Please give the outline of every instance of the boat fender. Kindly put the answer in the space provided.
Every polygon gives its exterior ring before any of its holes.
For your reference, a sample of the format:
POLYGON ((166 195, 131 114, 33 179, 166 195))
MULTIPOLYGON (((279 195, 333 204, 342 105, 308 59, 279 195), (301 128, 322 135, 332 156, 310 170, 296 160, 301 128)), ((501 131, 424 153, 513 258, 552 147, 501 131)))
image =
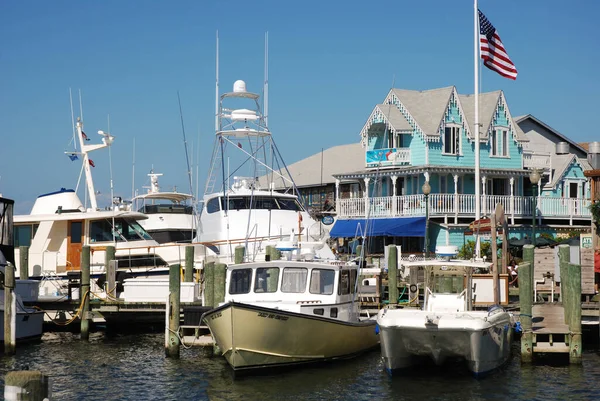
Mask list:
POLYGON ((377 323, 375 326, 375 333, 376 335, 379 334, 380 330, 379 326, 377 323))

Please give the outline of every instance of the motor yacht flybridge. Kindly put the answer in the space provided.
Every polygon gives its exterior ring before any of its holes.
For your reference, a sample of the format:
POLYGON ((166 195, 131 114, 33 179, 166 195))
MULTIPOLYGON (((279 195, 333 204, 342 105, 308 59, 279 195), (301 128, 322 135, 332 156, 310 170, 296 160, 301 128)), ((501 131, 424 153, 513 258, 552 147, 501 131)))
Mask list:
POLYGON ((175 191, 161 191, 159 186, 158 179, 162 174, 151 171, 148 175, 150 178, 150 186, 147 193, 137 196, 132 199, 133 205, 132 209, 145 214, 149 218, 140 221, 140 225, 158 242, 162 244, 167 243, 178 243, 191 242, 195 236, 197 225, 196 215, 192 204, 190 204, 193 200, 193 195, 175 191))
MULTIPOLYGON (((148 217, 145 214, 129 210, 127 206, 114 202, 109 208, 101 209, 98 205, 90 165, 89 153, 110 146, 114 140, 113 136, 102 131, 97 132, 102 136, 102 144, 86 145, 87 136, 83 130, 83 121, 77 120, 76 128, 81 151, 67 152, 73 160, 81 158, 89 202, 89 208, 82 203, 75 190, 62 188, 58 191, 40 195, 35 202, 30 214, 15 216, 16 262, 20 261, 19 246, 29 246, 29 276, 33 278, 65 278, 68 271, 80 271, 82 245, 91 246, 91 268, 93 277, 105 273, 105 248, 110 245, 115 246, 119 270, 126 270, 130 277, 146 277, 152 275, 168 275, 168 266, 177 263, 183 264, 185 257, 184 244, 159 245, 139 223, 148 217)), ((201 245, 195 245, 195 268, 199 268, 204 257, 205 248, 201 245)))
MULTIPOLYGON (((261 109, 260 95, 247 91, 245 81, 239 80, 234 83, 233 91, 216 97, 216 133, 209 174, 206 185, 197 240, 210 246, 224 263, 232 263, 235 246, 244 246, 246 250, 246 261, 258 260, 258 256, 264 257, 265 248, 294 233, 300 242, 312 242, 326 240, 309 236, 309 232, 317 232, 321 230, 310 230, 311 226, 320 224, 309 215, 302 203, 293 180, 277 148, 267 124, 266 101, 264 115, 261 109)), ((334 259, 331 249, 326 246, 318 250, 316 257, 334 259)), ((268 89, 265 84, 265 98, 268 89)))

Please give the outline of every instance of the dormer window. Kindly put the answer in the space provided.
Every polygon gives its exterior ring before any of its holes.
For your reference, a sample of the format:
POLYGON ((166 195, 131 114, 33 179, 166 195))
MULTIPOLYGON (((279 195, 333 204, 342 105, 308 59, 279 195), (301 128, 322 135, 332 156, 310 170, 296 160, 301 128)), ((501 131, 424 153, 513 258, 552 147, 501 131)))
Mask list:
POLYGON ((444 154, 449 155, 460 155, 460 126, 447 125, 445 128, 444 139, 444 154))
POLYGON ((499 128, 492 130, 490 140, 490 155, 498 157, 508 157, 508 130, 505 128, 499 128))

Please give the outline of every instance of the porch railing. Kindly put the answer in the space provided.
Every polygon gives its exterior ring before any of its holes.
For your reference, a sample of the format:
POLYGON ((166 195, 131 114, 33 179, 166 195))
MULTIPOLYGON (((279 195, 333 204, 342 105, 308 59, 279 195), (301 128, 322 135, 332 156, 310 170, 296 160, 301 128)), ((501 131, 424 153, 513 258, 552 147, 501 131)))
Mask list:
MULTIPOLYGON (((425 198, 423 194, 413 195, 364 198, 338 199, 337 210, 339 218, 398 217, 425 216, 425 198)), ((536 197, 536 216, 547 218, 584 219, 591 218, 591 213, 589 209, 590 200, 578 198, 562 198, 536 197)), ((429 216, 453 216, 458 217, 475 216, 475 195, 466 194, 430 194, 429 199, 429 216)), ((533 213, 534 198, 530 196, 488 195, 481 195, 481 215, 488 215, 494 211, 497 204, 503 204, 506 216, 515 218, 532 217, 533 213)))

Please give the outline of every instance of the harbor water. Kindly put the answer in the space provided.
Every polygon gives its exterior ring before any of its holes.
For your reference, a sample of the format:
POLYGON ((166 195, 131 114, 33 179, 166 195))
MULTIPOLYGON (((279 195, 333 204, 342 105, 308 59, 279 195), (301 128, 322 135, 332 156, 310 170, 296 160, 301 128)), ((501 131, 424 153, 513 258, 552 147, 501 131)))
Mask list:
POLYGON ((514 341, 512 358, 503 368, 482 379, 474 379, 461 364, 449 364, 442 367, 422 367, 400 376, 390 377, 385 371, 377 349, 351 360, 304 368, 268 375, 234 378, 229 367, 223 358, 206 356, 201 347, 181 348, 181 359, 166 359, 164 348, 164 333, 140 334, 107 334, 103 332, 91 333, 89 343, 80 341, 78 335, 67 332, 44 333, 41 343, 19 345, 16 356, 1 356, 1 378, 10 370, 38 370, 50 377, 54 400, 321 400, 600 400, 600 355, 597 348, 584 350, 582 366, 550 363, 522 366, 519 357, 519 343, 514 341))

